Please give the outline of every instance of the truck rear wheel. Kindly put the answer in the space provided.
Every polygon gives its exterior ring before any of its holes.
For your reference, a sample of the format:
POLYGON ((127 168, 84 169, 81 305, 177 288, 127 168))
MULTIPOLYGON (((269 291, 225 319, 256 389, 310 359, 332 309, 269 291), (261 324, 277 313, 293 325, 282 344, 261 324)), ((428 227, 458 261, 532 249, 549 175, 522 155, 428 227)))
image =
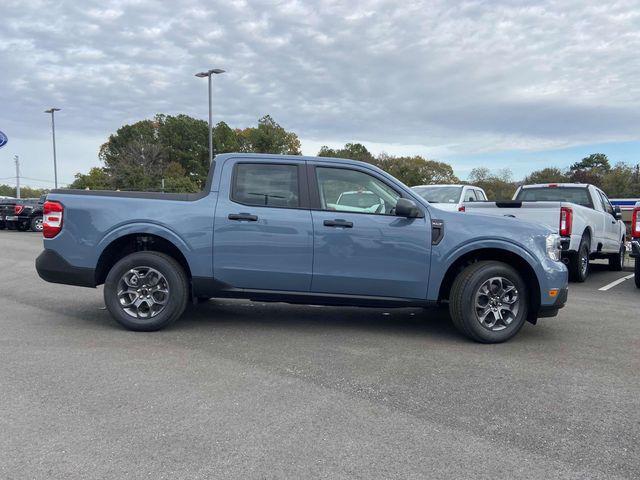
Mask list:
POLYGON ((624 241, 622 241, 622 244, 618 253, 613 255, 609 256, 609 270, 614 271, 622 271, 624 267, 625 253, 625 248, 624 241))
POLYGON ((107 276, 104 287, 104 299, 106 307, 114 319, 125 328, 136 331, 154 331, 164 328, 181 316, 187 305, 189 291, 187 277, 181 265, 173 258, 160 252, 144 251, 130 254, 119 261, 112 267, 107 276))
POLYGON ((580 283, 584 282, 587 278, 589 273, 589 236, 583 236, 580 243, 578 251, 569 258, 568 268, 569 272, 570 280, 580 283))
POLYGON ((504 263, 496 261, 482 261, 470 265, 455 278, 450 294, 449 308, 454 326, 462 333, 473 340, 483 343, 496 343, 503 342, 513 337, 522 327, 526 319, 529 306, 529 298, 525 282, 515 269, 504 263))
POLYGON ((634 278, 635 284, 637 288, 640 288, 640 257, 635 258, 634 274, 634 278))

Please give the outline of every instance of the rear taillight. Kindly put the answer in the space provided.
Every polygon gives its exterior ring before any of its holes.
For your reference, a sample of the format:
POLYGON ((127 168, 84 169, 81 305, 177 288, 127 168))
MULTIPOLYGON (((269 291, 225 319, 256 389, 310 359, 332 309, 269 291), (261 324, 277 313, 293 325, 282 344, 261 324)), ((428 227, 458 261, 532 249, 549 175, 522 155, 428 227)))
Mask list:
POLYGON ((23 211, 24 207, 23 205, 15 205, 14 208, 14 214, 17 215, 18 215, 23 211))
POLYGON ((640 238, 640 207, 635 207, 633 211, 632 218, 632 226, 631 233, 633 238, 640 238))
POLYGON ((560 217, 559 234, 562 236, 571 236, 572 230, 572 220, 573 212, 570 207, 561 207, 560 213, 560 217))
POLYGON ((461 212, 465 212, 466 208, 464 205, 462 205, 458 207, 458 211, 461 212))
POLYGON ((44 238, 53 238, 61 231, 63 222, 63 214, 64 208, 61 203, 53 201, 46 201, 43 206, 43 232, 44 238))

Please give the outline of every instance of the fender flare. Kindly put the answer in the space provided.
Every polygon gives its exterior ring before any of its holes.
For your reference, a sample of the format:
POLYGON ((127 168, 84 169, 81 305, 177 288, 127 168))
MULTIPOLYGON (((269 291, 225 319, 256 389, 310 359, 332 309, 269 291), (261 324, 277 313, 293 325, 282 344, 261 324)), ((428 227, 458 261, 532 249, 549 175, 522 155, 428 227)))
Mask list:
POLYGON ((122 237, 135 234, 148 234, 160 237, 176 246, 185 258, 189 258, 188 254, 191 252, 191 249, 185 241, 177 234, 165 226, 148 222, 134 222, 118 226, 105 235, 96 246, 97 255, 95 260, 97 264, 105 249, 112 243, 122 237))
POLYGON ((530 267, 535 274, 539 289, 541 284, 540 273, 540 267, 535 255, 526 248, 521 245, 506 239, 496 239, 480 238, 457 246, 455 249, 445 254, 447 258, 446 263, 439 266, 437 269, 431 268, 432 274, 439 272, 435 275, 431 276, 429 283, 429 291, 428 298, 435 300, 439 297, 440 290, 447 274, 449 270, 460 258, 469 253, 476 251, 489 249, 500 250, 505 250, 522 258, 530 267))

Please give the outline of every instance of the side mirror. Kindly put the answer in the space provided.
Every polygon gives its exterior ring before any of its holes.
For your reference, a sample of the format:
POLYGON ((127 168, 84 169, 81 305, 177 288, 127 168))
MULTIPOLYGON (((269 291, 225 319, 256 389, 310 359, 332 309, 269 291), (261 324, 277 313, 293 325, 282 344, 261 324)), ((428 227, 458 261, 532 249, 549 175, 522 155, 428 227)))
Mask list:
POLYGON ((395 210, 395 215, 408 218, 413 218, 420 217, 421 213, 416 204, 412 200, 404 198, 399 198, 396 205, 395 210))
POLYGON ((622 213, 620 208, 617 204, 616 206, 613 206, 614 212, 614 216, 616 220, 621 220, 622 218, 622 213))

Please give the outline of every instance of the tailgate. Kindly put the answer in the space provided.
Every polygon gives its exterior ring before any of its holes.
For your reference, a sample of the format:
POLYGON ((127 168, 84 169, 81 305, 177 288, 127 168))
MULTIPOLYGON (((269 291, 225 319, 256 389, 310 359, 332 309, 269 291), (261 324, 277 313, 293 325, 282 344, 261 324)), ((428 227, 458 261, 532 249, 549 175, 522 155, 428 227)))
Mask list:
POLYGON ((561 202, 528 202, 506 201, 504 202, 464 202, 466 212, 478 214, 513 217, 533 223, 541 224, 546 226, 557 232, 559 224, 561 202))

